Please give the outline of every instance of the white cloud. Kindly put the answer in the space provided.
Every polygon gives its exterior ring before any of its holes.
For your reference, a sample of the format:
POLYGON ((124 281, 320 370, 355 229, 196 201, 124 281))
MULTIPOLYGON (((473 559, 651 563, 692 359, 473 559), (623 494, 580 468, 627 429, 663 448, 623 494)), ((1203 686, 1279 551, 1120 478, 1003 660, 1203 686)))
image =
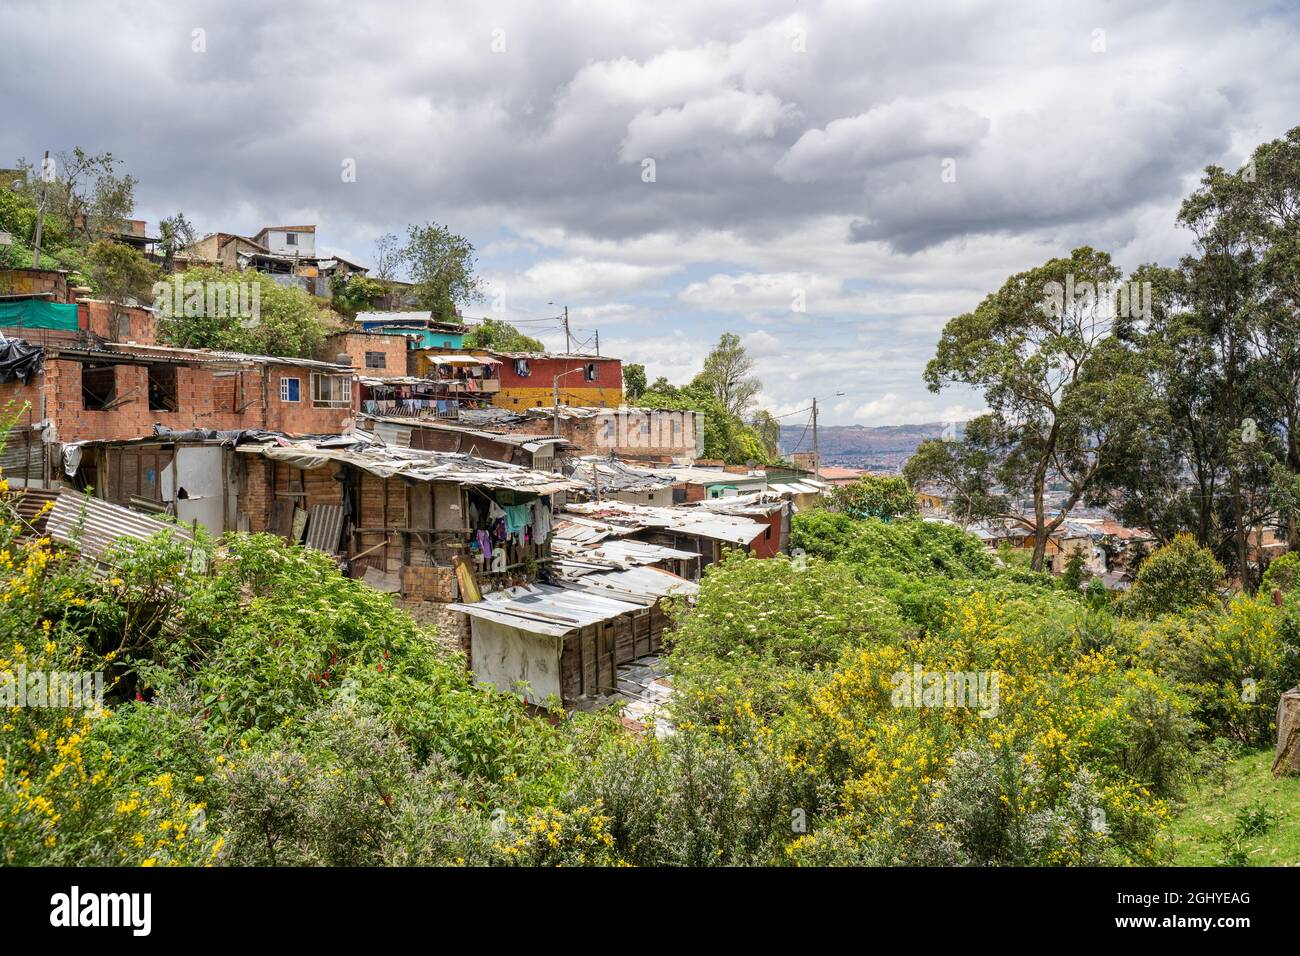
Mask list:
POLYGON ((990 124, 988 119, 967 108, 941 103, 929 103, 902 98, 855 116, 833 120, 823 129, 807 130, 776 164, 776 172, 783 180, 808 182, 823 178, 843 178, 864 179, 869 168, 927 156, 947 157, 966 154, 988 131, 990 124))

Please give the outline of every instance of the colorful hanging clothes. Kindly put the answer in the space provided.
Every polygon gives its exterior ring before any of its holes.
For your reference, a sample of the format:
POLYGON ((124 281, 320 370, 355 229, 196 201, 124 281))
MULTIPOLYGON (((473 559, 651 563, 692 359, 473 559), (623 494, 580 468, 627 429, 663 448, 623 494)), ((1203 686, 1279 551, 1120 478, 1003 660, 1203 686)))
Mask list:
POLYGON ((521 535, 529 525, 529 505, 512 505, 505 508, 505 520, 507 533, 513 535, 521 535))

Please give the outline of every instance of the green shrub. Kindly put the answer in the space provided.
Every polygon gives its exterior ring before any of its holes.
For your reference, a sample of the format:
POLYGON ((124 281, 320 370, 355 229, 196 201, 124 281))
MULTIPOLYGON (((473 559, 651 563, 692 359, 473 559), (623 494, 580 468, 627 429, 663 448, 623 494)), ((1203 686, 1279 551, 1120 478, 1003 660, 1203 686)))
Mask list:
POLYGON ((1179 612, 1215 601, 1217 585, 1226 572, 1208 549, 1199 546, 1190 534, 1180 534, 1171 542, 1159 548, 1143 563, 1125 602, 1125 609, 1139 615, 1150 616, 1179 612))

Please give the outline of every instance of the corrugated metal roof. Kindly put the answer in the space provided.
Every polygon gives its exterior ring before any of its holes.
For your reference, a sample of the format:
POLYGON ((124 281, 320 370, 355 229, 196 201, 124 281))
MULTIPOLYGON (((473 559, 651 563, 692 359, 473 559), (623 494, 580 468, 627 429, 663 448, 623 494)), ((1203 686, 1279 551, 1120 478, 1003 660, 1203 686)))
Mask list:
POLYGON ((562 437, 551 435, 538 435, 491 431, 448 421, 440 421, 389 415, 383 416, 361 413, 360 417, 379 423, 389 423, 416 428, 468 435, 524 448, 533 451, 548 444, 563 445, 573 444, 562 437))
POLYGON ((92 358, 151 359, 217 365, 249 365, 270 364, 309 368, 340 374, 347 374, 353 371, 353 367, 304 358, 273 356, 204 349, 189 349, 156 345, 146 345, 127 343, 108 343, 101 347, 69 346, 50 346, 47 351, 52 355, 72 355, 92 358))
POLYGON ((550 473, 453 452, 429 451, 391 446, 358 432, 355 436, 343 436, 329 441, 283 440, 276 444, 246 444, 238 447, 238 452, 258 455, 306 469, 320 467, 332 461, 343 463, 383 478, 399 477, 422 482, 440 481, 473 486, 512 490, 542 495, 571 490, 582 490, 585 485, 550 473))
POLYGON ((748 544, 768 529, 768 525, 739 515, 721 514, 699 509, 654 507, 614 501, 567 504, 565 512, 595 518, 611 524, 621 524, 632 530, 656 528, 738 544, 748 544))
POLYGON ((649 470, 632 466, 620 461, 596 456, 586 456, 574 462, 570 476, 594 487, 594 482, 598 479, 601 490, 610 492, 656 490, 670 486, 675 482, 671 476, 649 470))
POLYGON ((11 485, 10 490, 3 496, 14 508, 20 518, 37 534, 45 534, 46 515, 43 511, 47 505, 52 505, 61 493, 59 489, 47 489, 32 487, 15 487, 11 485))
POLYGON ((485 594, 480 602, 447 604, 449 609, 534 633, 557 637, 562 637, 575 630, 642 609, 645 604, 566 587, 538 584, 485 594))
POLYGON ((59 497, 47 518, 46 533, 55 541, 76 546, 85 556, 101 561, 104 554, 116 542, 126 539, 145 541, 160 532, 168 531, 180 539, 191 540, 192 535, 186 527, 147 516, 127 508, 74 492, 63 492, 59 497))
POLYGON ((307 547, 330 554, 337 553, 342 533, 344 518, 344 510, 342 505, 318 504, 311 509, 305 544, 307 547))
POLYGON ((651 567, 635 567, 626 569, 585 575, 569 583, 570 587, 597 593, 608 591, 622 600, 634 600, 649 604, 669 594, 691 596, 699 593, 699 585, 663 569, 651 567))

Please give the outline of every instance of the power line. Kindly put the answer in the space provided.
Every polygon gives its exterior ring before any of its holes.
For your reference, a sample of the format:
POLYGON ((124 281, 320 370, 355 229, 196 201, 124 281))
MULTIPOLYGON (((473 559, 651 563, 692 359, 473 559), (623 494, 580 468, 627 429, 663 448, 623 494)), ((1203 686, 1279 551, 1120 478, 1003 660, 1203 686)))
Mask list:
POLYGON ((807 435, 812 419, 811 415, 810 415, 799 440, 791 451, 791 455, 798 453, 804 439, 807 435))
MULTIPOLYGON (((812 406, 810 406, 777 416, 769 416, 773 419, 777 419, 777 420, 811 410, 812 406)), ((751 425, 756 425, 760 423, 761 419, 753 419, 745 423, 751 425)))

